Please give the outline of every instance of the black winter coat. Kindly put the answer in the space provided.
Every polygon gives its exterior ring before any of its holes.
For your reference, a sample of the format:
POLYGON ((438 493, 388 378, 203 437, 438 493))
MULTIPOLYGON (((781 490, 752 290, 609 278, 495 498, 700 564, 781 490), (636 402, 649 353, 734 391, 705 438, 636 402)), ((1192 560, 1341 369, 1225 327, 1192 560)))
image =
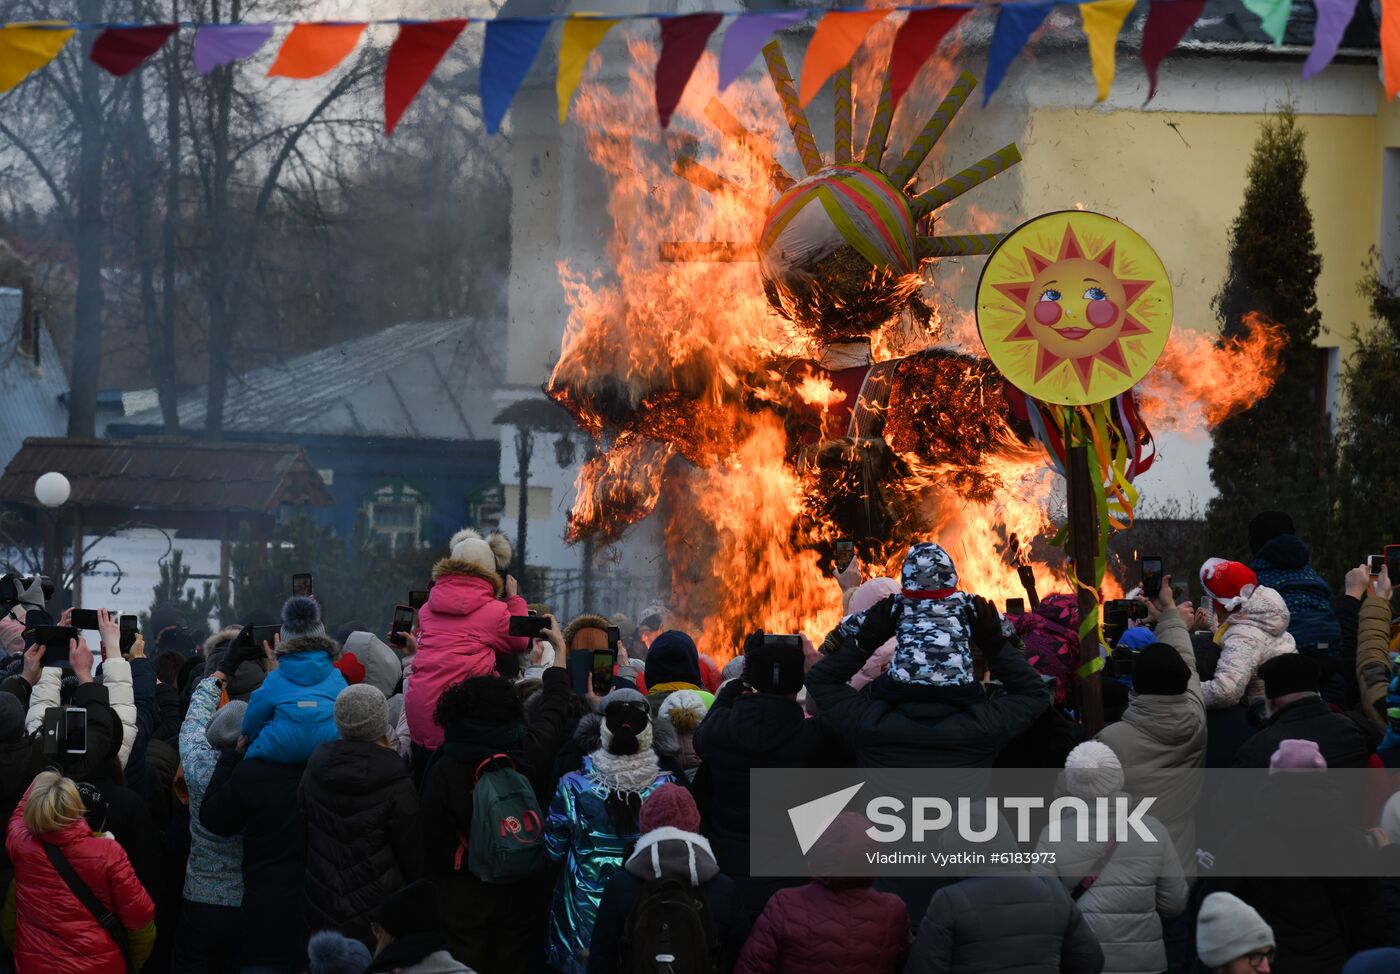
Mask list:
POLYGON ((937 891, 918 930, 905 970, 906 974, 1096 974, 1103 969, 1104 957, 1098 941, 1059 880, 1041 876, 971 877, 937 891))
POLYGON ((414 828, 419 804, 407 763, 396 751, 374 742, 337 740, 319 745, 308 763, 301 784, 299 805, 307 827, 306 908, 310 930, 332 929, 369 942, 369 914, 389 896, 421 873, 421 845, 414 828))
POLYGON ((1380 729, 1361 716, 1334 712, 1320 697, 1310 697, 1287 705, 1272 717, 1265 726, 1242 745, 1236 755, 1235 766, 1250 768, 1268 768, 1271 757, 1283 740, 1290 739, 1310 740, 1316 742, 1329 768, 1364 768, 1381 738, 1380 729))
POLYGON ((538 952, 543 941, 552 877, 548 868, 538 876, 508 885, 483 883, 468 871, 462 841, 470 832, 476 767, 495 753, 506 753, 529 780, 543 813, 553 796, 555 760, 566 733, 571 686, 567 671, 559 667, 546 668, 540 697, 525 727, 490 729, 479 725, 472 733, 449 725, 443 746, 436 751, 424 777, 418 819, 419 840, 422 844, 424 873, 436 886, 449 947, 455 958, 479 971, 524 971, 530 955, 538 952), (516 743, 501 746, 502 739, 513 739, 516 743))
POLYGON ((970 704, 929 701, 879 701, 850 687, 848 683, 870 656, 851 638, 840 649, 818 662, 806 676, 806 688, 822 714, 855 752, 859 767, 989 768, 1000 751, 1023 732, 1051 705, 1051 694, 1017 646, 1009 641, 987 656, 989 670, 1003 685, 1004 693, 992 700, 970 704))
POLYGON ((242 938, 239 962, 244 966, 289 966, 299 970, 305 962, 306 934, 303 909, 306 860, 306 825, 297 803, 305 765, 278 764, 258 759, 247 760, 231 749, 220 757, 200 808, 200 821, 209 832, 226 837, 244 833, 243 869, 244 897, 239 920, 245 930, 257 931, 257 935, 242 938))
POLYGON ((693 741, 696 754, 702 758, 708 781, 705 831, 722 872, 731 876, 748 876, 750 869, 750 770, 756 768, 832 767, 842 763, 841 742, 824 719, 808 719, 799 703, 774 694, 742 693, 742 684, 734 680, 722 688, 708 714, 695 731, 693 741))

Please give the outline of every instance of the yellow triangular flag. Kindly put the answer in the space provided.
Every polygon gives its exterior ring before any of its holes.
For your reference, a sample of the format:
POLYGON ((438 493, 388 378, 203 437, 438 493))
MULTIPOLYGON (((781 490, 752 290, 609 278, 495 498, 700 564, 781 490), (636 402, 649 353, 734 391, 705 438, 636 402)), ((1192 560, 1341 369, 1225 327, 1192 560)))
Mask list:
POLYGON ((75 32, 73 28, 54 28, 40 25, 59 22, 29 22, 5 25, 0 31, 0 92, 7 92, 15 87, 31 74, 45 66, 54 59, 75 32))
POLYGON ((1079 4, 1082 28, 1088 42, 1092 71, 1097 84, 1097 101, 1102 102, 1108 95, 1114 78, 1116 40, 1128 15, 1135 5, 1136 0, 1095 0, 1095 2, 1079 4))
POLYGON ((575 14, 564 22, 558 60, 558 69, 556 85, 559 121, 561 125, 566 121, 569 105, 573 95, 580 83, 588 57, 601 42, 612 26, 618 23, 618 19, 604 18, 589 14, 575 14))

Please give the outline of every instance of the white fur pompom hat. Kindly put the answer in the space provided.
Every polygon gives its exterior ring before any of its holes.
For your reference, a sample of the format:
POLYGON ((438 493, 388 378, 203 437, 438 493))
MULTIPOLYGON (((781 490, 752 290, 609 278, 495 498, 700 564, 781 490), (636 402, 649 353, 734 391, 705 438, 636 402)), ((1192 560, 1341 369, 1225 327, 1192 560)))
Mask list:
POLYGON ((495 531, 485 539, 474 529, 464 528, 452 536, 450 543, 451 557, 471 564, 485 572, 495 574, 504 573, 509 567, 513 554, 511 545, 504 535, 495 531))

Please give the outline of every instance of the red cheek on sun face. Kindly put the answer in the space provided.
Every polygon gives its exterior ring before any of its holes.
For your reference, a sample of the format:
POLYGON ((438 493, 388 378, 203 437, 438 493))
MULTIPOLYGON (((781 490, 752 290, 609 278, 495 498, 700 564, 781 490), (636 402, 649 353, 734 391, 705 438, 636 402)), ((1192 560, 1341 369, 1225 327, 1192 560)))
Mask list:
POLYGON ((1107 327, 1116 322, 1119 316, 1119 310, 1116 304, 1110 300, 1095 300, 1089 302, 1086 308, 1086 317, 1090 323, 1096 327, 1102 328, 1107 327))
POLYGON ((1052 326, 1059 321, 1063 313, 1061 305, 1055 301, 1047 301, 1043 300, 1036 303, 1033 310, 1033 316, 1038 323, 1047 326, 1052 326))

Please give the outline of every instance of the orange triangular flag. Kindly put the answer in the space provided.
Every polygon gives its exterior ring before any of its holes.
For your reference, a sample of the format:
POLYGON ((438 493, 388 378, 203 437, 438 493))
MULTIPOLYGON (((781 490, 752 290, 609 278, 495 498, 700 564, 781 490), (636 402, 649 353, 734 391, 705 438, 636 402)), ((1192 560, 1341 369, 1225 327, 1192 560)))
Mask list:
POLYGON ((799 89, 799 102, 805 108, 829 78, 848 64, 871 28, 889 14, 889 9, 864 11, 842 11, 828 12, 818 21, 805 55, 799 89))
POLYGON ((314 78, 330 71, 348 56, 357 44, 367 25, 363 23, 299 23, 288 33, 267 75, 302 79, 314 78))

